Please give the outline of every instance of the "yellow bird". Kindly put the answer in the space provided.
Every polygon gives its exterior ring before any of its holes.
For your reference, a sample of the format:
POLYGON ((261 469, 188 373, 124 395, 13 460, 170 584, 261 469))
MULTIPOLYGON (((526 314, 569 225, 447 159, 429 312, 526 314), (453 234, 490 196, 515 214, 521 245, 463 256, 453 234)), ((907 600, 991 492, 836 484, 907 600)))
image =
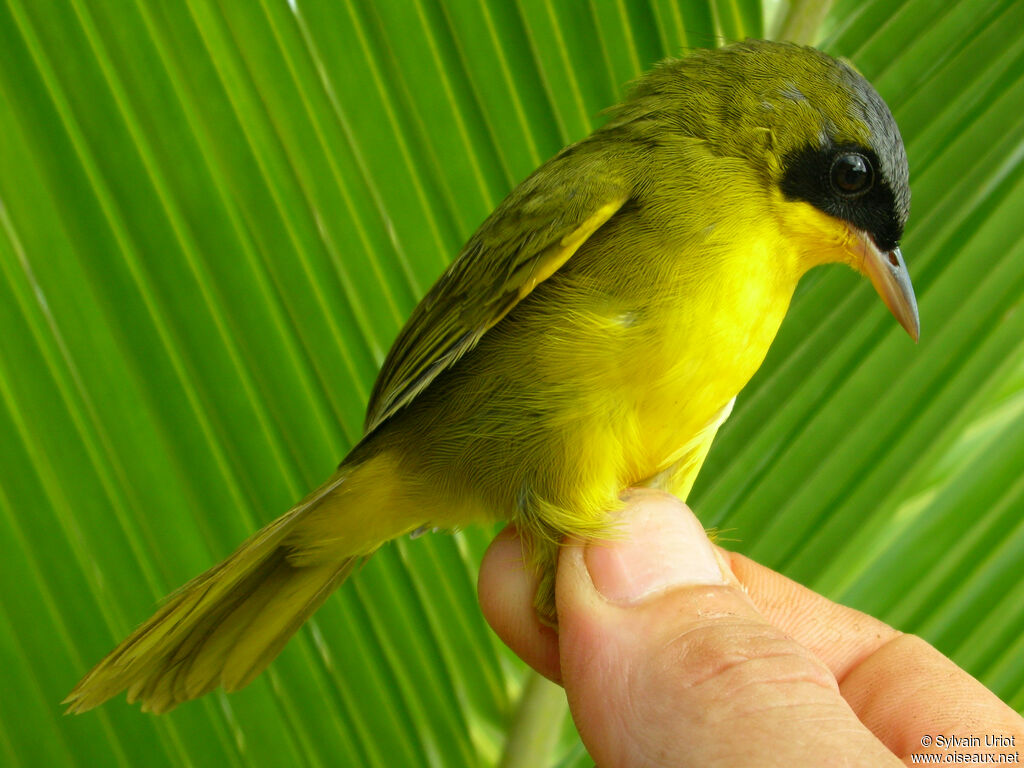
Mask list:
POLYGON ((536 602, 541 616, 554 623, 553 579, 558 543, 564 536, 608 536, 608 517, 624 487, 653 484, 685 498, 715 435, 738 393, 762 363, 803 273, 820 263, 841 262, 866 275, 894 315, 916 341, 919 329, 915 297, 898 246, 909 211, 908 167, 900 134, 886 103, 853 67, 808 47, 749 41, 664 61, 639 80, 601 128, 553 157, 519 185, 484 222, 411 315, 382 368, 369 402, 365 434, 328 481, 240 546, 235 553, 173 594, 158 611, 86 675, 66 699, 70 712, 91 709, 122 690, 149 711, 162 712, 220 686, 232 692, 251 682, 352 569, 388 540, 407 533, 500 518, 514 520, 523 532, 543 581, 536 602))

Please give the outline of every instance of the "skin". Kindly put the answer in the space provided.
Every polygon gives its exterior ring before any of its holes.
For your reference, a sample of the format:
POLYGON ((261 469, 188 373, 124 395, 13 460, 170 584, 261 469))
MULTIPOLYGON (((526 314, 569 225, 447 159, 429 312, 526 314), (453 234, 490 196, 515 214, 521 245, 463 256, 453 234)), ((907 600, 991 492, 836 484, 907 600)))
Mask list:
POLYGON ((909 764, 913 753, 1019 753, 1024 742, 1024 720, 977 681, 921 639, 901 633, 867 615, 835 603, 738 554, 714 547, 689 509, 673 497, 651 490, 632 491, 619 517, 624 536, 614 542, 570 542, 560 553, 557 578, 558 632, 540 623, 530 605, 537 578, 523 564, 522 543, 513 527, 496 537, 481 566, 479 593, 485 616, 502 639, 534 669, 564 686, 578 730, 593 759, 606 768, 637 766, 809 766, 821 764, 872 767, 909 764), (945 748, 933 738, 938 735, 1015 737, 1013 746, 945 748))

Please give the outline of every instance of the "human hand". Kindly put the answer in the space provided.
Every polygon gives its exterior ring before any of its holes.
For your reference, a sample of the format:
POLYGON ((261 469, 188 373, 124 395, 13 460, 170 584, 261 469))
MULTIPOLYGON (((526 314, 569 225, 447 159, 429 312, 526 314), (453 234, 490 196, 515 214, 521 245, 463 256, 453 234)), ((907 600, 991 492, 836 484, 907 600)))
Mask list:
POLYGON ((595 761, 604 768, 640 766, 877 766, 925 763, 919 756, 937 752, 938 762, 971 762, 971 755, 993 754, 974 761, 1017 762, 1024 740, 1024 720, 972 677, 918 637, 902 634, 869 616, 837 604, 744 557, 713 547, 693 514, 676 498, 650 490, 633 490, 621 515, 621 537, 607 542, 567 544, 560 553, 556 583, 559 630, 541 625, 531 605, 537 581, 524 567, 522 546, 513 527, 502 532, 490 546, 480 570, 479 595, 486 618, 509 647, 540 673, 564 686, 579 735, 595 761), (949 742, 976 736, 980 744, 949 742))

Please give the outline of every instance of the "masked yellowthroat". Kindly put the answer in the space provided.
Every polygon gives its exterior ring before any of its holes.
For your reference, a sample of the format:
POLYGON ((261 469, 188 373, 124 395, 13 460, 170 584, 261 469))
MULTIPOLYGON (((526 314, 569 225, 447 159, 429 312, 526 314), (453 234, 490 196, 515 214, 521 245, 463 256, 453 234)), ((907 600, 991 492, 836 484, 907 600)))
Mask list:
POLYGON ((369 403, 365 435, 326 483, 242 544, 235 553, 173 594, 157 612, 84 677, 66 700, 72 712, 92 708, 124 689, 147 710, 162 712, 221 685, 230 692, 248 684, 360 561, 393 537, 423 529, 457 527, 475 519, 514 519, 527 541, 543 582, 536 603, 542 617, 554 621, 553 576, 558 543, 564 536, 607 536, 607 518, 625 487, 652 484, 685 498, 734 397, 760 366, 802 275, 818 263, 843 262, 866 275, 894 315, 916 341, 919 330, 915 298, 898 246, 909 211, 908 167, 898 127, 880 96, 853 68, 814 49, 779 43, 750 41, 663 62, 638 81, 604 126, 543 164, 496 208, 413 312, 382 367, 369 403))

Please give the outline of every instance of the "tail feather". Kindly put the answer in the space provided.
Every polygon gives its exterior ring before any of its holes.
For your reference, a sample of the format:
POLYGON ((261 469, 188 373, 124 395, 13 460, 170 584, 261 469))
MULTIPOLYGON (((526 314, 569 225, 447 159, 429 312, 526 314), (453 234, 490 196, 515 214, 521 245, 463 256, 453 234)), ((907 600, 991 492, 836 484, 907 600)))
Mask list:
POLYGON ((332 557, 322 555, 313 561, 296 556, 295 540, 301 540, 312 512, 320 508, 313 524, 322 528, 325 519, 335 518, 343 528, 350 513, 336 492, 346 479, 347 470, 342 470, 287 513, 249 538, 228 558, 173 593, 153 616, 131 634, 85 676, 64 700, 69 713, 85 712, 126 689, 129 702, 142 701, 142 710, 161 713, 221 686, 230 692, 246 686, 273 660, 294 633, 372 550, 364 548, 353 553, 335 550, 332 557))

